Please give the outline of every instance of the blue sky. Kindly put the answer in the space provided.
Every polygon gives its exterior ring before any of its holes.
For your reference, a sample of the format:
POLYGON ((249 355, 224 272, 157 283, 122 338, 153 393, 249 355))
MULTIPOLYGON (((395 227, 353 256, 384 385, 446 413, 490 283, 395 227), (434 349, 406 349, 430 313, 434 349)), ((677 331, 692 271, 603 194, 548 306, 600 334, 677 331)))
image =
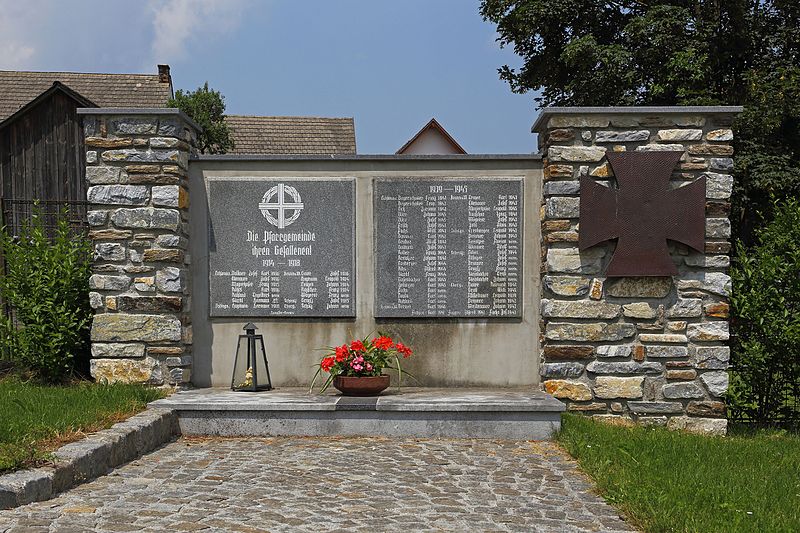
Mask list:
POLYGON ((359 153, 393 153, 432 117, 436 117, 469 153, 525 153, 537 150, 530 127, 536 116, 534 95, 513 95, 506 84, 498 79, 497 68, 504 64, 519 65, 519 60, 510 49, 501 50, 495 41, 494 27, 480 19, 477 0, 272 0, 83 0, 60 2, 53 0, 0 0, 0 69, 154 72, 157 61, 171 64, 175 88, 195 88, 206 80, 225 95, 229 113, 275 115, 354 116, 359 153))

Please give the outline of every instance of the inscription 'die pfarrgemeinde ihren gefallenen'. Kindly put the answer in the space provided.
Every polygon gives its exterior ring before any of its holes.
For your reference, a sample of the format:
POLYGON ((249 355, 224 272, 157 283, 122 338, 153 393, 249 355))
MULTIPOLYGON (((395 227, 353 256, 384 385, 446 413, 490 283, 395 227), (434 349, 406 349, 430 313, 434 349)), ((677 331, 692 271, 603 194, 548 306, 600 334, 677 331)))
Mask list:
POLYGON ((355 226, 354 210, 355 190, 353 179, 308 179, 208 178, 210 232, 211 238, 209 257, 210 314, 217 317, 270 316, 333 317, 355 315, 354 296, 355 255, 354 250, 355 226))
POLYGON ((376 240, 376 293, 375 316, 380 317, 521 317, 522 178, 424 179, 386 179, 375 180, 374 197, 376 240))

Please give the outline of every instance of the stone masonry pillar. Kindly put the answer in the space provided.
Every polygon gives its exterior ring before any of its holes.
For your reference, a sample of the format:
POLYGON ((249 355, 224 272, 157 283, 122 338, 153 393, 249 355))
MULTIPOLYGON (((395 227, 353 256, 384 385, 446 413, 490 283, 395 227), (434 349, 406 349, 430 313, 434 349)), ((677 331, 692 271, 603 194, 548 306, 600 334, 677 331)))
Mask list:
POLYGON ((543 203, 541 213, 542 235, 542 378, 545 389, 568 404, 568 410, 585 412, 600 417, 623 417, 643 423, 717 434, 726 432, 724 396, 728 387, 729 334, 728 317, 730 230, 729 216, 733 160, 731 122, 740 107, 688 107, 642 108, 546 108, 534 126, 544 153, 543 203), (669 241, 669 252, 680 273, 670 277, 604 278, 604 272, 616 244, 609 241, 580 252, 578 248, 580 192, 579 178, 585 175, 609 186, 613 171, 605 159, 606 151, 639 151, 672 150, 684 152, 671 177, 674 186, 706 176, 706 239, 704 253, 698 253, 679 243, 669 241))
POLYGON ((79 109, 84 121, 88 191, 88 220, 94 251, 90 289, 90 301, 95 313, 91 329, 91 374, 98 381, 142 382, 159 385, 184 385, 191 380, 191 329, 188 242, 188 162, 195 145, 199 127, 177 109, 99 109, 79 109))

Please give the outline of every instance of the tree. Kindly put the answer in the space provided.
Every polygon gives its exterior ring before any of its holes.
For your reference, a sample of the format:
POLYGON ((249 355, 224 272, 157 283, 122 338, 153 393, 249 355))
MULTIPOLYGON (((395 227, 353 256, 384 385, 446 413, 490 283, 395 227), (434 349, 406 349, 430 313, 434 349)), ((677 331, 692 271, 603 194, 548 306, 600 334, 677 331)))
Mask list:
POLYGON ((731 364, 736 371, 732 374, 728 398, 729 404, 734 415, 762 422, 789 419, 797 414, 797 406, 791 406, 790 399, 800 398, 800 202, 792 199, 776 203, 774 220, 756 231, 756 243, 750 250, 738 243, 735 266, 732 270, 733 289, 731 298, 734 331, 731 364))
POLYGON ((745 110, 735 123, 737 158, 732 218, 738 235, 751 242, 759 211, 769 215, 772 205, 770 196, 789 197, 800 194, 800 2, 790 0, 483 0, 479 11, 484 19, 496 24, 501 46, 512 46, 523 61, 521 68, 501 67, 499 73, 515 92, 541 91, 534 99, 543 106, 677 105, 745 105, 745 110))
POLYGON ((213 154, 226 152, 234 146, 229 127, 224 120, 225 105, 223 96, 220 92, 209 88, 207 81, 203 86, 192 92, 178 90, 168 104, 169 107, 178 108, 200 125, 203 129, 198 138, 200 152, 213 154))

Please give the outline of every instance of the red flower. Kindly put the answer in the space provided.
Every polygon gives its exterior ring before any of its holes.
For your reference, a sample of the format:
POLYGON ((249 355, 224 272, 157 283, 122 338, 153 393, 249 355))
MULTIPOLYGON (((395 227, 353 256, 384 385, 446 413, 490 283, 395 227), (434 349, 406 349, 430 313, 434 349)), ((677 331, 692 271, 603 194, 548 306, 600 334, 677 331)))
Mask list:
POLYGON ((391 338, 387 336, 380 336, 380 337, 373 339, 373 345, 377 348, 383 350, 387 350, 391 348, 393 344, 393 342, 391 338))
POLYGON ((397 343, 396 346, 398 352, 402 354, 404 358, 407 358, 411 356, 413 352, 410 348, 406 346, 402 343, 397 343))
POLYGON ((360 351, 364 351, 364 346, 361 340, 355 340, 351 342, 350 349, 355 352, 360 351))
POLYGON ((336 363, 345 361, 348 357, 349 353, 347 345, 343 345, 339 347, 336 347, 335 352, 335 359, 336 363))
POLYGON ((321 362, 321 369, 326 372, 330 372, 331 368, 335 365, 335 361, 333 357, 325 357, 321 362))

